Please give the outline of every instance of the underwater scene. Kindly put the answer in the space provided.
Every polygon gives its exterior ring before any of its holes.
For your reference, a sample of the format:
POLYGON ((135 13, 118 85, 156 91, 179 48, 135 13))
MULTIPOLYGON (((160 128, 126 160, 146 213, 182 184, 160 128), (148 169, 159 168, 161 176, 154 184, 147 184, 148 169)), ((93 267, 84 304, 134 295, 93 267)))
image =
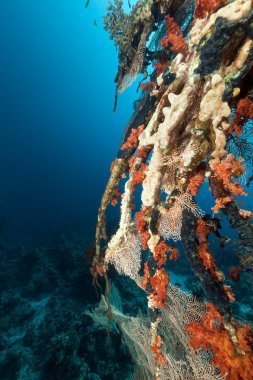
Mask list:
POLYGON ((253 380, 253 33, 253 0, 0 0, 0 124, 0 380, 253 380))

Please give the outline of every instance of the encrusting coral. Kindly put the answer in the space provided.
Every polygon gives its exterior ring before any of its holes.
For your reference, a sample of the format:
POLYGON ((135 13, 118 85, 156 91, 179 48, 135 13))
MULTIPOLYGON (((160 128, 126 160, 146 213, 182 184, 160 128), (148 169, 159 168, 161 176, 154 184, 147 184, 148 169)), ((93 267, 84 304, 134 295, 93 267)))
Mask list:
MULTIPOLYGON (((223 212, 232 228, 238 232, 240 243, 248 255, 253 255, 253 230, 249 220, 252 216, 251 210, 239 210, 235 196, 247 195, 241 179, 247 170, 247 154, 235 155, 230 151, 231 141, 238 146, 253 116, 253 87, 252 76, 253 54, 253 9, 251 0, 214 1, 200 0, 196 2, 189 0, 143 0, 138 1, 130 14, 124 14, 121 1, 116 0, 108 9, 105 24, 116 44, 119 54, 119 70, 116 80, 118 92, 123 91, 142 71, 147 78, 146 68, 152 63, 155 69, 150 75, 150 80, 142 85, 143 93, 126 130, 120 150, 112 166, 111 175, 100 204, 96 234, 96 253, 93 265, 102 265, 104 275, 111 261, 119 272, 129 276, 147 292, 151 323, 151 349, 155 357, 154 375, 156 379, 165 378, 162 374, 166 366, 172 365, 166 354, 166 347, 158 332, 164 310, 168 307, 166 297, 170 279, 166 265, 167 257, 175 261, 178 257, 178 250, 169 240, 177 241, 181 240, 191 269, 199 279, 206 296, 210 301, 207 305, 207 311, 201 320, 188 325, 187 331, 190 335, 196 330, 199 334, 191 337, 189 344, 196 349, 210 349, 213 355, 208 364, 219 368, 222 375, 229 374, 228 380, 242 379, 249 380, 253 370, 252 357, 252 340, 245 337, 250 336, 249 327, 241 325, 233 316, 230 305, 235 298, 230 286, 224 283, 224 274, 219 270, 207 237, 212 233, 219 237, 221 248, 228 240, 217 231, 220 227, 216 219, 204 214, 194 199, 204 182, 208 182, 215 202, 213 213, 223 212), (110 203, 114 204, 119 197, 118 186, 121 181, 125 182, 124 191, 121 197, 121 211, 119 229, 107 242, 106 225, 106 210, 110 203), (141 209, 133 211, 136 187, 141 188, 141 209), (139 271, 141 267, 140 245, 148 254, 145 260, 143 277, 139 271), (148 49, 148 39, 152 32, 157 42, 153 51, 148 49), (219 346, 221 340, 226 346, 222 353, 219 346), (105 258, 101 255, 105 248, 105 258)), ((235 281, 239 276, 234 269, 230 274, 235 281)))

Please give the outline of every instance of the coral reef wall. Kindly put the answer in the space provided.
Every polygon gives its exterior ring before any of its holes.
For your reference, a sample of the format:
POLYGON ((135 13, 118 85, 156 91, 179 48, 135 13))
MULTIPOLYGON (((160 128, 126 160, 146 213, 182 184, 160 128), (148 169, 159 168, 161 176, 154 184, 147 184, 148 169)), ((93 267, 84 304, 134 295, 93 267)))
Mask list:
MULTIPOLYGON (((118 93, 122 92, 142 74, 143 78, 140 84, 142 95, 135 105, 135 111, 128 124, 117 156, 111 166, 111 174, 100 204, 96 234, 96 251, 92 269, 95 283, 103 275, 109 288, 107 272, 111 263, 119 273, 129 277, 147 293, 150 323, 148 344, 154 359, 149 378, 166 379, 204 378, 251 379, 253 370, 252 335, 250 326, 235 318, 232 306, 236 298, 229 280, 239 281, 241 272, 252 271, 252 262, 253 246, 252 211, 240 207, 242 197, 246 197, 252 180, 253 58, 253 9, 251 0, 196 0, 146 0, 138 1, 129 14, 124 13, 121 0, 115 0, 109 7, 104 19, 105 27, 118 50, 119 66, 116 78, 116 107, 118 93), (166 328, 162 327, 169 312, 171 299, 180 298, 175 308, 180 308, 180 302, 190 303, 170 287, 170 262, 177 261, 180 253, 185 255, 190 269, 199 280, 205 296, 203 303, 204 310, 185 324, 177 322, 180 333, 175 334, 175 339, 182 340, 200 354, 199 366, 208 366, 209 376, 197 375, 193 363, 187 375, 182 372, 181 377, 172 374, 177 362, 184 363, 190 360, 184 349, 177 357, 170 355, 170 344, 167 340, 173 318, 168 318, 166 328), (239 235, 236 243, 241 253, 237 267, 221 269, 212 251, 211 236, 218 238, 221 251, 229 242, 229 238, 222 233, 222 226, 217 215, 224 214, 229 225, 239 235), (111 203, 115 207, 121 200, 119 225, 115 234, 108 238, 106 228, 106 210, 111 203), (198 204, 198 191, 208 183, 213 199, 213 206, 206 214, 198 204)), ((178 321, 183 317, 178 309, 178 321)))

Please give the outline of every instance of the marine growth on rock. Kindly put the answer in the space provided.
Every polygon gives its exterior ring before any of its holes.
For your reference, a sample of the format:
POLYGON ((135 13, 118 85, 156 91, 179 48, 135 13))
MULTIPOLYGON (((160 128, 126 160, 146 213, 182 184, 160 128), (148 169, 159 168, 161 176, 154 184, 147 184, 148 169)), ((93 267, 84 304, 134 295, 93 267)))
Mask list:
MULTIPOLYGON (((150 315, 149 338, 148 348, 153 361, 148 373, 151 379, 200 379, 250 380, 253 376, 252 332, 249 326, 236 318, 230 306, 235 300, 234 292, 229 283, 229 272, 235 284, 242 278, 242 272, 250 269, 240 262, 238 270, 229 268, 221 270, 213 252, 210 236, 216 236, 220 241, 221 250, 229 239, 222 235, 222 227, 216 215, 224 214, 230 227, 236 231, 241 252, 245 257, 252 258, 253 246, 252 210, 241 209, 238 196, 247 197, 252 179, 253 87, 253 9, 251 0, 176 0, 139 0, 129 14, 124 14, 121 0, 116 0, 108 6, 108 11, 103 20, 118 50, 119 66, 116 78, 116 94, 122 92, 135 81, 139 74, 143 74, 142 94, 135 111, 126 127, 122 144, 111 168, 111 174, 100 203, 96 233, 96 252, 93 263, 93 276, 104 274, 108 282, 107 270, 112 263, 121 274, 131 277, 146 293, 150 315), (201 303, 188 300, 187 296, 170 285, 170 260, 175 261, 179 256, 178 241, 182 247, 180 254, 187 257, 189 268, 199 280, 206 299, 201 303), (108 238, 106 230, 106 212, 108 207, 121 197, 120 218, 117 232, 108 238), (198 206, 198 194, 202 187, 211 192, 214 203, 207 214, 198 206), (183 319, 182 303, 188 307, 190 302, 195 302, 196 309, 189 310, 189 320, 183 319), (172 356, 170 343, 178 348, 172 356), (173 337, 169 344, 168 336, 173 337)), ((138 378, 150 378, 144 376, 140 367, 138 378)))

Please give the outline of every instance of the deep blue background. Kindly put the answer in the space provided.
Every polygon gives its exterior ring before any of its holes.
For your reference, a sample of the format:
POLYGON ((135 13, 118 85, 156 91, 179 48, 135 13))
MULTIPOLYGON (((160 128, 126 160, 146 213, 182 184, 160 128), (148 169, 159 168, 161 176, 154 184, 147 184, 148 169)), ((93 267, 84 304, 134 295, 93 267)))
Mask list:
MULTIPOLYGON (((91 0, 89 7, 85 8, 86 0, 0 0, 0 180, 0 221, 3 216, 7 232, 16 235, 35 237, 48 231, 60 231, 72 224, 78 224, 88 233, 94 233, 98 207, 109 173, 109 167, 117 152, 125 126, 132 113, 132 105, 136 97, 136 83, 120 97, 117 112, 112 113, 115 89, 114 80, 118 66, 116 50, 107 33, 103 29, 102 16, 106 11, 107 0, 91 0)), ((207 186, 202 188, 198 199, 201 207, 208 213, 214 204, 207 186)), ((251 206, 252 199, 250 195, 246 200, 246 205, 251 206)), ((126 10, 129 0, 124 0, 126 10)), ((252 194, 252 186, 248 193, 252 194)))
POLYGON ((91 1, 90 6, 85 10, 85 0, 0 0, 0 193, 0 215, 6 219, 6 228, 9 233, 33 236, 48 230, 59 230, 71 220, 80 218, 82 224, 88 230, 94 230, 98 206, 109 172, 109 167, 117 151, 125 125, 131 115, 133 101, 136 97, 136 85, 120 97, 117 113, 112 113, 115 87, 114 80, 117 69, 117 54, 113 43, 103 29, 102 20, 107 1, 91 1))

